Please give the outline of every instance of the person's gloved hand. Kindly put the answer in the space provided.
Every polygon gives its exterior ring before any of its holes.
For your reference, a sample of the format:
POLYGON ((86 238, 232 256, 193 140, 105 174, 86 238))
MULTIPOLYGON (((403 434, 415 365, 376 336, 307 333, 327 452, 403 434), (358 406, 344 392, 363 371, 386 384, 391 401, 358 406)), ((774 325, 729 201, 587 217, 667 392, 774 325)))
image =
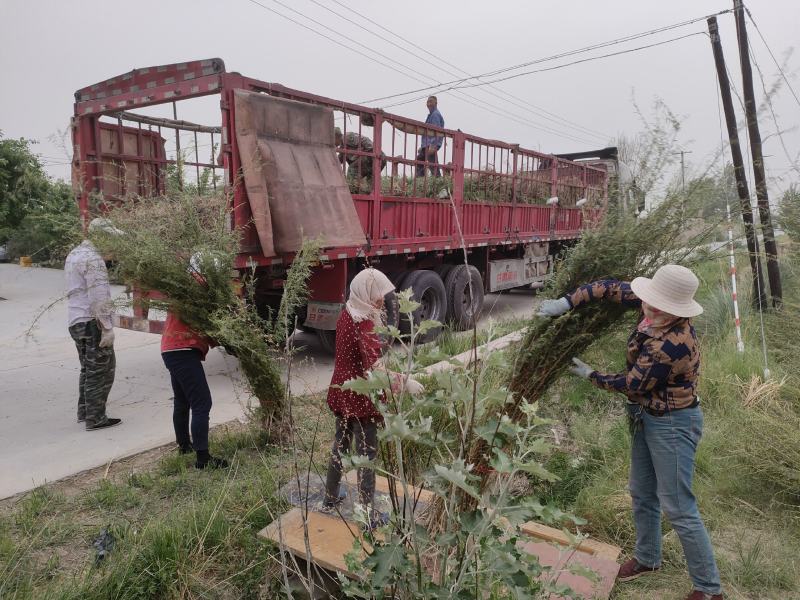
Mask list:
POLYGON ((572 358, 573 366, 569 366, 569 371, 573 374, 585 378, 589 378, 592 373, 596 371, 594 369, 579 359, 575 357, 572 358))
POLYGON ((568 312, 571 308, 569 301, 564 297, 556 299, 547 299, 542 301, 536 314, 541 317, 556 317, 568 312))
POLYGON ((406 377, 404 380, 400 382, 399 389, 399 393, 406 392, 412 395, 418 395, 424 391, 424 386, 420 383, 411 377, 406 377))
POLYGON ((101 338, 99 343, 99 347, 104 348, 113 347, 114 339, 114 331, 113 327, 109 329, 101 328, 101 338))
POLYGON ((411 377, 401 373, 391 373, 391 389, 393 393, 400 394, 407 392, 412 395, 418 395, 424 391, 424 386, 411 377))

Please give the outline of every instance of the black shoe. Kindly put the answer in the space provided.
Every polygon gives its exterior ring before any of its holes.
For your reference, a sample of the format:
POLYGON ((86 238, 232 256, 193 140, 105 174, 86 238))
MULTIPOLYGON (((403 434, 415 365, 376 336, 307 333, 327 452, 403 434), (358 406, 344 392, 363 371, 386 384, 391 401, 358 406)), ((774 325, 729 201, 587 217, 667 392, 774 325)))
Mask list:
POLYGON ((389 524, 389 514, 384 512, 373 510, 370 517, 369 522, 364 525, 363 529, 366 533, 370 533, 389 524))
POLYGON ((337 509, 347 497, 347 492, 344 486, 340 486, 337 499, 331 499, 326 492, 325 497, 321 503, 319 511, 326 514, 331 514, 337 512, 337 509))
POLYGON ((106 418, 106 420, 100 422, 94 425, 86 425, 86 430, 95 430, 102 429, 115 426, 121 423, 121 419, 117 418, 106 418))
POLYGON ((211 456, 207 450, 205 451, 197 451, 197 459, 195 464, 195 468, 200 469, 212 468, 213 469, 224 469, 229 467, 229 463, 224 459, 211 456))
POLYGON ((194 452, 194 449, 192 445, 179 445, 178 450, 178 451, 180 455, 184 455, 189 454, 194 452))

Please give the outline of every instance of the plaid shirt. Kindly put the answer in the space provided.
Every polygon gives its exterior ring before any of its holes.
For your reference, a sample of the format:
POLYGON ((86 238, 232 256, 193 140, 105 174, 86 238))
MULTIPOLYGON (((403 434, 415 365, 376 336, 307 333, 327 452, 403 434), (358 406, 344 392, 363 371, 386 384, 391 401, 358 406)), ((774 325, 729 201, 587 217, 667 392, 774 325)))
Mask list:
MULTIPOLYGON (((627 342, 626 370, 620 373, 604 374, 595 371, 590 376, 590 381, 600 388, 625 394, 631 402, 638 403, 651 410, 660 413, 692 406, 697 403, 696 390, 700 364, 696 333, 689 319, 681 318, 662 328, 635 328, 627 342)), ((629 283, 615 280, 601 280, 582 286, 566 296, 572 307, 579 307, 595 300, 609 300, 630 308, 641 309, 641 301, 632 291, 629 283)))

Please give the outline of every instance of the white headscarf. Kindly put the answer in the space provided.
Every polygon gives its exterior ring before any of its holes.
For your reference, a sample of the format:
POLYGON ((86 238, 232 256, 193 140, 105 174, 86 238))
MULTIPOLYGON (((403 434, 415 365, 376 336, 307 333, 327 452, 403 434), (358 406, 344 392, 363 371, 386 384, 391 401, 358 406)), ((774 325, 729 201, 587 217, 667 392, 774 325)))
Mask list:
POLYGON ((381 272, 373 268, 367 268, 357 274, 350 284, 350 292, 346 307, 348 312, 355 322, 360 322, 370 318, 378 326, 382 325, 382 311, 374 305, 387 294, 395 289, 391 281, 381 272))

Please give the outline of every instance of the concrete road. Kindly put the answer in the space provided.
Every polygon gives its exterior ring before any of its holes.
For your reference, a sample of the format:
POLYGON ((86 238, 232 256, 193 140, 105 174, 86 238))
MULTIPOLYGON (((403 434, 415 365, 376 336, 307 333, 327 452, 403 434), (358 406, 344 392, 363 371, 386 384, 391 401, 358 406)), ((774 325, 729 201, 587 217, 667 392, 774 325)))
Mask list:
MULTIPOLYGON (((66 304, 63 299, 63 271, 38 268, 23 268, 9 264, 0 264, 0 365, 0 499, 34 487, 174 440, 171 419, 172 393, 168 375, 159 354, 160 336, 117 329, 115 344, 117 359, 116 379, 108 401, 108 415, 123 419, 122 425, 110 429, 88 432, 76 420, 77 387, 79 367, 75 348, 66 328, 66 304)), ((205 364, 214 404, 211 413, 212 425, 242 418, 248 411, 249 399, 241 384, 237 361, 220 350, 211 350, 205 364)), ((334 362, 320 347, 315 336, 297 332, 296 343, 301 350, 293 372, 292 390, 297 394, 318 392, 327 388, 334 362)), ((532 311, 534 292, 524 291, 486 296, 484 326, 489 320, 528 315, 532 311)), ((121 296, 124 289, 115 286, 114 293, 121 296)))

